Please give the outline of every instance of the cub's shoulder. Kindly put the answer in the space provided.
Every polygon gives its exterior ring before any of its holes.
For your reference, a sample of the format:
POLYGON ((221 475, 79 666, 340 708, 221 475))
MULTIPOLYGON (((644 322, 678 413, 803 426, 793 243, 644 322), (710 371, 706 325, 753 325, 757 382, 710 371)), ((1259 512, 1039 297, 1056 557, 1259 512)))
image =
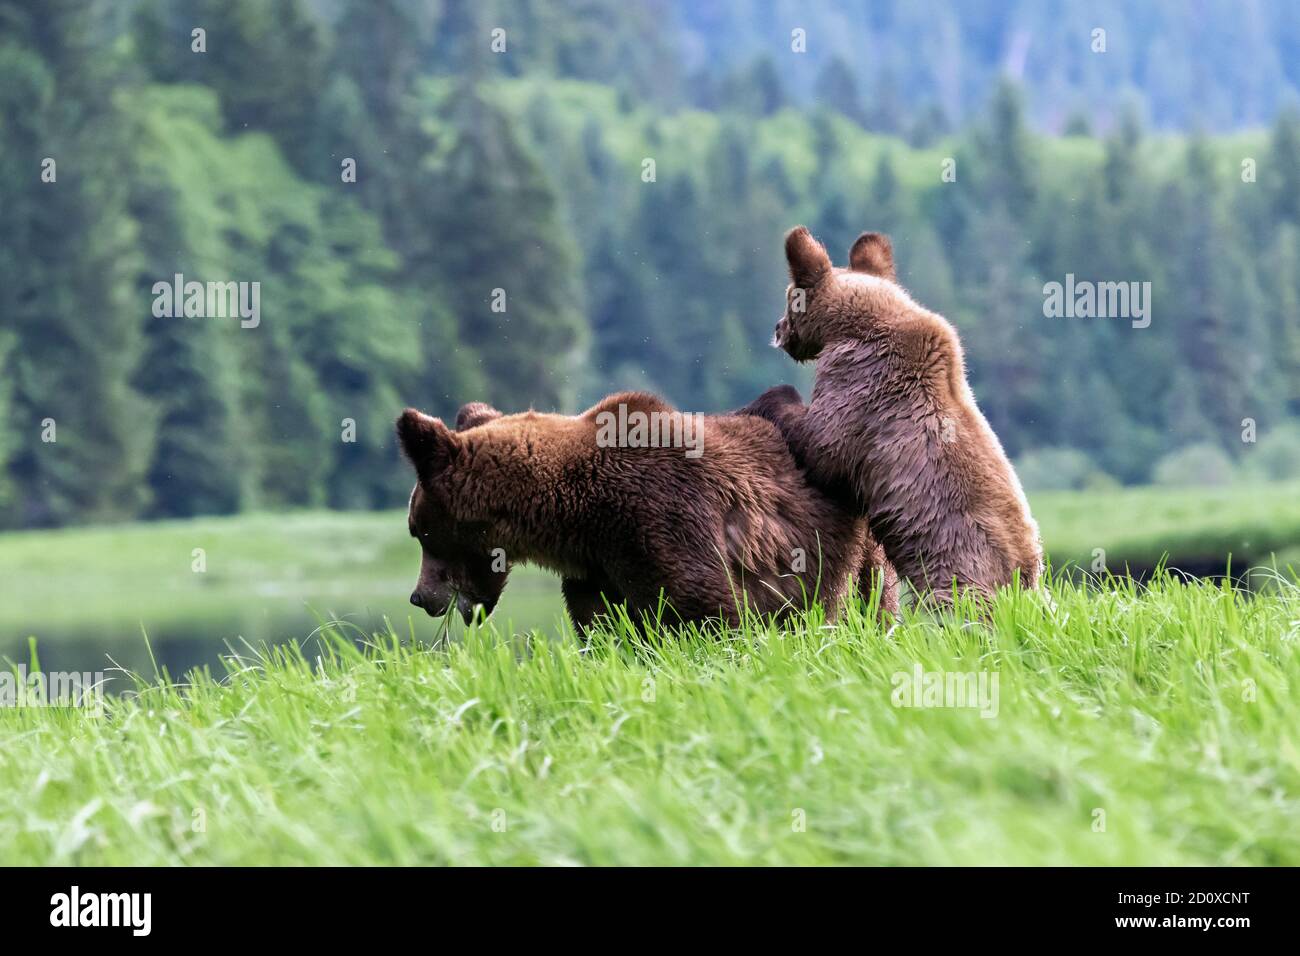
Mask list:
POLYGON ((916 305, 896 311, 887 325, 888 333, 895 354, 909 366, 918 369, 954 368, 962 365, 962 351, 959 336, 954 326, 942 316, 916 305))

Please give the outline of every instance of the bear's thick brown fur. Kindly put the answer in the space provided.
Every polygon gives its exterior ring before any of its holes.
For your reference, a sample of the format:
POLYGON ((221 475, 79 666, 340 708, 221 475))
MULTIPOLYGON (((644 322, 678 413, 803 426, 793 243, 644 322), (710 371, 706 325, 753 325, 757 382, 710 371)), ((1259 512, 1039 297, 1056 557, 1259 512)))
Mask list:
POLYGON ((1017 477, 997 438, 977 406, 966 380, 962 350, 956 331, 944 318, 919 306, 896 281, 891 243, 882 235, 864 232, 850 249, 849 268, 834 268, 824 247, 802 226, 787 234, 786 250, 791 276, 786 312, 777 327, 775 342, 798 361, 816 359, 816 378, 811 403, 805 407, 794 389, 774 389, 748 409, 777 423, 814 482, 835 494, 851 493, 897 572, 919 590, 933 590, 942 600, 955 587, 988 593, 1018 577, 1022 586, 1035 587, 1043 561, 1038 532, 1017 477))
POLYGON ((661 613, 668 624, 719 619, 736 624, 743 604, 760 613, 782 615, 814 598, 834 614, 853 576, 867 594, 874 585, 882 588, 882 610, 897 610, 897 579, 862 519, 806 482, 776 427, 760 418, 734 415, 704 416, 702 454, 689 458, 680 447, 601 447, 596 416, 623 406, 629 411, 672 413, 672 408, 651 394, 614 394, 577 417, 533 412, 506 416, 480 403, 462 408, 455 432, 438 419, 408 408, 396 422, 400 442, 418 475, 409 510, 410 532, 421 541, 424 557, 412 601, 436 616, 455 604, 467 618, 474 604, 492 610, 514 562, 531 562, 560 574, 565 602, 576 627, 584 631, 607 605, 625 604, 634 621, 661 613))

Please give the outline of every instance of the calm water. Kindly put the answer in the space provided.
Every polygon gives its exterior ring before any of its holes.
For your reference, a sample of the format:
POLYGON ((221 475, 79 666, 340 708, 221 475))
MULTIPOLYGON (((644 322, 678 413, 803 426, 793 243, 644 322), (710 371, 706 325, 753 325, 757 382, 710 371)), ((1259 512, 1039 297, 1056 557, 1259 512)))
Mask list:
MULTIPOLYGON (((234 655, 250 659, 264 646, 298 641, 309 655, 318 644, 314 634, 324 621, 341 620, 340 632, 361 640, 386 629, 385 616, 399 635, 431 643, 447 632, 454 638, 465 630, 457 616, 448 629, 443 619, 433 619, 397 598, 378 607, 370 601, 345 601, 335 595, 319 601, 281 600, 245 600, 231 606, 228 612, 198 616, 176 613, 128 623, 91 621, 72 625, 7 626, 0 640, 0 660, 30 665, 29 636, 35 636, 40 668, 45 671, 109 672, 115 665, 152 677, 156 666, 177 679, 192 668, 208 665, 216 675, 224 672, 220 659, 234 655), (329 607, 333 616, 318 609, 329 607)), ((512 582, 491 620, 497 628, 517 632, 537 628, 554 633, 563 612, 557 579, 541 576, 512 582)), ((117 678, 117 690, 126 686, 124 678, 117 678)))
MULTIPOLYGON (((41 628, 36 634, 40 667, 47 671, 107 671, 116 665, 152 676, 155 664, 175 678, 196 666, 211 665, 214 673, 220 671, 220 658, 234 653, 244 657, 253 657, 253 649, 297 640, 303 644, 318 626, 318 621, 305 610, 294 612, 268 608, 242 610, 217 619, 169 621, 148 626, 148 643, 141 628, 132 632, 117 628, 98 629, 92 625, 70 632, 41 628)), ((17 663, 30 664, 29 641, 18 637, 0 646, 0 655, 17 663)), ((383 629, 382 615, 349 615, 349 619, 368 632, 383 629)), ((406 627, 406 620, 394 624, 406 627)))

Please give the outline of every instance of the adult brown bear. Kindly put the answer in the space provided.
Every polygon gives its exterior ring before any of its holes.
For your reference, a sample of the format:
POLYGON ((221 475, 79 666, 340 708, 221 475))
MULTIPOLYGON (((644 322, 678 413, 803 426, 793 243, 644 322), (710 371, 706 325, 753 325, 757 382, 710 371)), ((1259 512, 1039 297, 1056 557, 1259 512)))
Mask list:
POLYGON ((462 407, 454 431, 438 419, 408 408, 396 422, 400 444, 418 474, 409 509, 409 532, 420 541, 424 559, 411 601, 436 617, 454 605, 468 621, 475 604, 492 611, 516 562, 534 563, 560 574, 567 611, 581 633, 609 605, 625 604, 632 620, 661 615, 666 622, 738 621, 745 606, 761 614, 784 615, 815 599, 834 614, 855 577, 864 593, 880 588, 882 610, 897 610, 897 580, 865 524, 841 503, 808 486, 777 429, 762 418, 737 415, 699 416, 699 454, 686 454, 682 448, 602 441, 601 428, 613 418, 681 415, 657 397, 640 393, 614 394, 576 417, 530 412, 508 416, 479 403, 462 407))

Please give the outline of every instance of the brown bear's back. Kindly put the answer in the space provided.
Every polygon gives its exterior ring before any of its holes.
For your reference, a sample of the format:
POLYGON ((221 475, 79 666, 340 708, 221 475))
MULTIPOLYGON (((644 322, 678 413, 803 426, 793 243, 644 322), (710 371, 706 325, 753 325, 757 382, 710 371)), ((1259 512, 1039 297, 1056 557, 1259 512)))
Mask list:
POLYGON ((513 516, 502 523, 501 534, 516 535, 514 553, 570 576, 591 565, 615 580, 629 597, 647 604, 661 587, 684 618, 709 617, 732 606, 741 587, 759 612, 776 612, 784 602, 819 592, 826 605, 839 603, 850 576, 858 577, 869 554, 866 523, 807 482, 778 429, 765 419, 738 415, 699 415, 690 426, 704 429, 697 458, 684 447, 634 447, 597 441, 610 413, 679 414, 668 403, 642 392, 613 395, 576 417, 532 412, 502 417, 463 433, 478 484, 491 487, 492 501, 480 501, 475 511, 513 516), (527 515, 528 528, 518 527, 518 515, 527 515))

